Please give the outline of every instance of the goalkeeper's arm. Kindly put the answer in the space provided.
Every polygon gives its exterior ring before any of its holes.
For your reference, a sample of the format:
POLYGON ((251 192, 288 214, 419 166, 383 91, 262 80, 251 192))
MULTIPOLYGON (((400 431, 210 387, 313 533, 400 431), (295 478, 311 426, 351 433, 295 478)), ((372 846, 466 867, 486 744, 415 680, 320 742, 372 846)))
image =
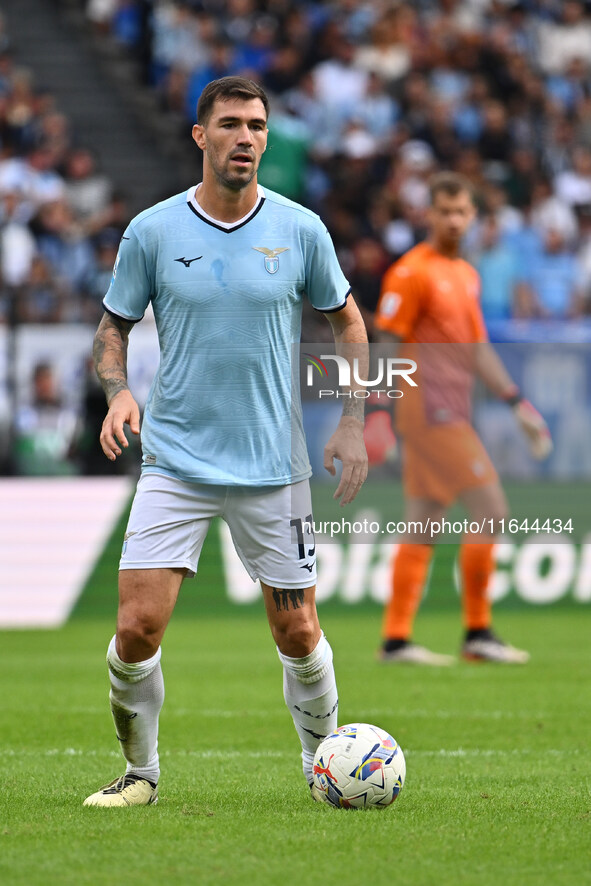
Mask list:
MULTIPOLYGON (((393 428, 393 420, 392 401, 374 391, 365 402, 365 416, 364 439, 370 466, 375 466, 394 461, 399 453, 395 434, 393 428)), ((379 332, 376 337, 379 344, 388 344, 388 356, 394 356, 400 339, 395 335, 383 332, 379 332)))
POLYGON ((507 403, 513 410, 521 429, 526 437, 531 454, 536 459, 541 460, 549 456, 553 449, 553 445, 550 433, 544 418, 532 404, 522 396, 491 344, 486 341, 478 345, 477 356, 477 372, 489 389, 507 403))
POLYGON ((392 410, 387 400, 374 393, 366 401, 364 433, 364 441, 370 466, 375 466, 394 461, 398 455, 397 443, 392 424, 392 410))

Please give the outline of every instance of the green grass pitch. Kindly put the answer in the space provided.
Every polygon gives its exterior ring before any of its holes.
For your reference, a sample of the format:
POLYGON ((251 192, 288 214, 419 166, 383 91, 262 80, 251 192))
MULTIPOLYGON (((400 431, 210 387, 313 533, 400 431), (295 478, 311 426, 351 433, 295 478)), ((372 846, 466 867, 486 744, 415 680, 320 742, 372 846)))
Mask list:
MULTIPOLYGON (((590 710, 588 690, 591 661, 588 614, 575 607, 510 611, 497 615, 498 632, 532 652, 532 662, 524 668, 461 665, 445 670, 381 665, 375 659, 380 613, 377 607, 348 612, 326 607, 321 620, 334 649, 341 699, 340 722, 370 721, 390 730, 403 747, 407 761, 407 782, 396 804, 382 811, 340 811, 312 803, 300 770, 298 742, 283 701, 280 669, 262 610, 218 617, 176 617, 165 638, 163 661, 167 691, 160 736, 163 771, 158 806, 125 810, 84 809, 83 797, 123 771, 108 712, 104 656, 113 620, 79 618, 58 632, 6 632, 0 635, 2 718, 0 730, 0 882, 8 886, 64 886, 86 884, 283 884, 411 884, 417 886, 581 884, 591 882, 590 710)), ((459 614, 425 609, 419 617, 416 639, 444 652, 457 650, 459 614)))

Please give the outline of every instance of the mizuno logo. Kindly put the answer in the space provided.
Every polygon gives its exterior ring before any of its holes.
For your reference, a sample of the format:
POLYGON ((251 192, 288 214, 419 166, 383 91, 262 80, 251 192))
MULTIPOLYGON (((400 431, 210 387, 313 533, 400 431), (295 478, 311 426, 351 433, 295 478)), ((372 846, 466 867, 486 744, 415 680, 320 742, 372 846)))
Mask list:
POLYGON ((178 258, 174 260, 181 263, 187 268, 190 268, 191 263, 202 258, 204 256, 199 256, 194 258, 188 259, 184 257, 178 258))
POLYGON ((311 574, 313 568, 313 564, 304 564, 299 567, 299 568, 303 568, 307 569, 311 574))

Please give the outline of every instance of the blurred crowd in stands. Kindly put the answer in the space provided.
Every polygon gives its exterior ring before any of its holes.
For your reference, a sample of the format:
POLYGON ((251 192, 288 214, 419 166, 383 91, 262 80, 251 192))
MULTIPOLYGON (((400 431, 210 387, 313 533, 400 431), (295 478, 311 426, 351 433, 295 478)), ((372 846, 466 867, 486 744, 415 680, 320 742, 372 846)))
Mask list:
POLYGON ((101 303, 110 279, 119 241, 129 218, 124 197, 99 170, 91 146, 84 143, 82 134, 74 132, 71 122, 59 109, 59 100, 36 84, 30 70, 13 54, 9 38, 0 20, 0 323, 12 324, 21 323, 96 322, 102 313, 101 303))
MULTIPOLYGON (((370 330, 382 275, 390 263, 424 237, 429 176, 441 168, 458 170, 473 182, 480 214, 466 241, 466 255, 482 273, 482 305, 487 320, 548 318, 559 321, 591 314, 591 3, 580 0, 206 0, 80 0, 92 30, 139 60, 144 83, 157 94, 162 113, 187 141, 199 94, 209 80, 229 74, 248 75, 262 84, 272 100, 269 145, 260 173, 261 183, 309 206, 324 218, 370 330)), ((14 57, 0 21, 0 324, 75 322, 97 323, 128 212, 124 196, 100 171, 98 160, 59 109, 59 102, 33 82, 30 72, 14 57)), ((307 315, 303 338, 318 342, 329 330, 307 315)))
MULTIPOLYGON (((120 238, 130 218, 125 198, 101 172, 92 149, 60 109, 59 99, 37 84, 25 61, 15 52, 5 28, 0 6, 0 333, 35 324, 46 327, 64 323, 97 323, 102 313, 102 300, 109 284, 120 238)), ((0 473, 46 474, 99 473, 104 471, 96 443, 104 410, 104 396, 87 363, 80 367, 80 390, 76 398, 65 391, 54 361, 59 357, 48 349, 47 357, 27 367, 26 379, 17 379, 15 337, 7 334, 2 339, 0 375, 0 473)))
POLYGON ((461 171, 472 180, 478 195, 480 218, 465 247, 483 275, 483 307, 487 318, 531 317, 570 318, 589 312, 591 292, 591 4, 578 0, 338 0, 152 0, 89 0, 86 11, 93 24, 143 59, 145 75, 171 117, 194 121, 196 102, 205 83, 220 76, 242 72, 261 82, 273 98, 270 145, 261 172, 261 182, 317 210, 327 223, 358 298, 370 318, 384 267, 423 236, 428 176, 443 167, 461 171))
MULTIPOLYGON (((466 251, 483 276, 483 307, 487 318, 575 317, 589 311, 591 284, 591 5, 578 0, 370 0, 303 0, 84 0, 90 24, 141 58, 146 81, 153 87, 172 123, 181 120, 185 139, 203 84, 221 75, 243 73, 261 82, 272 97, 270 145, 261 170, 261 182, 311 207, 325 219, 353 288, 369 320, 378 295, 380 278, 388 263, 424 236, 428 177, 443 166, 463 172, 475 185, 481 215, 466 243, 466 251)), ((6 322, 11 309, 20 322, 96 321, 127 214, 124 198, 98 170, 91 148, 78 142, 52 96, 35 87, 29 72, 12 57, 8 36, 0 32, 0 269, 4 286, 0 316, 6 322), (19 297, 7 298, 6 287, 19 297)))

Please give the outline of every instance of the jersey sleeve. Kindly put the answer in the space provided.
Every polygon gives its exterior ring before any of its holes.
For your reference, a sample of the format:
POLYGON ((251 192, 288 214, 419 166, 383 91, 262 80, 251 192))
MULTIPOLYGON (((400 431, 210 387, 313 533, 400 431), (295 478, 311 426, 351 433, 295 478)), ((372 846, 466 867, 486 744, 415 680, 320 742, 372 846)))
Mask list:
POLYGON ((110 286, 103 302, 104 308, 111 313, 126 320, 137 322, 141 320, 150 301, 153 288, 145 252, 132 225, 130 225, 122 238, 114 267, 110 286))
POLYGON ((315 309, 325 313, 335 312, 344 308, 350 291, 350 286, 340 267, 331 238, 326 228, 323 226, 312 248, 306 269, 306 290, 309 301, 315 309))
POLYGON ((390 333, 404 340, 411 336, 423 305, 425 288, 421 279, 415 270, 399 262, 391 266, 385 274, 382 283, 381 293, 374 319, 376 329, 390 333))

